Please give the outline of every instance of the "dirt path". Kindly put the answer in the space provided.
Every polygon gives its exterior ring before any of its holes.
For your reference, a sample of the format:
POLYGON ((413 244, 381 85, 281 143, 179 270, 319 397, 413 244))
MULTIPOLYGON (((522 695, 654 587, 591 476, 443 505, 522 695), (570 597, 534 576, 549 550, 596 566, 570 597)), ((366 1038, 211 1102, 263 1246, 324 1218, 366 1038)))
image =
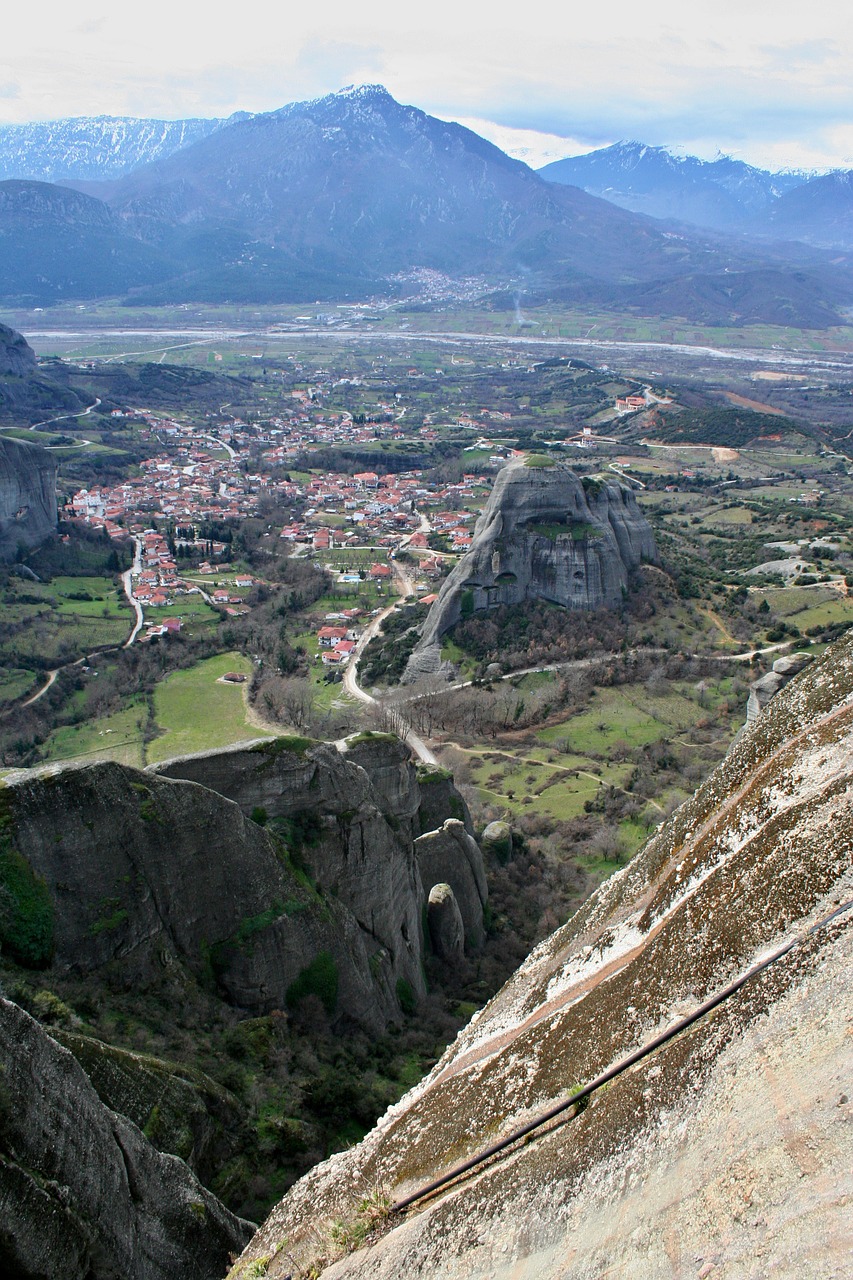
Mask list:
POLYGON ((728 391, 724 393, 726 397, 732 404, 755 411, 761 412, 775 416, 783 417, 787 416, 784 411, 767 403, 755 400, 728 391))
POLYGON ((48 678, 45 684, 33 695, 21 704, 22 707, 27 707, 40 700, 48 691, 52 686, 56 679, 60 669, 51 670, 48 674, 48 678))
POLYGON ((739 643, 716 612, 707 607, 697 606, 698 612, 709 619, 725 638, 727 642, 736 645, 739 643))

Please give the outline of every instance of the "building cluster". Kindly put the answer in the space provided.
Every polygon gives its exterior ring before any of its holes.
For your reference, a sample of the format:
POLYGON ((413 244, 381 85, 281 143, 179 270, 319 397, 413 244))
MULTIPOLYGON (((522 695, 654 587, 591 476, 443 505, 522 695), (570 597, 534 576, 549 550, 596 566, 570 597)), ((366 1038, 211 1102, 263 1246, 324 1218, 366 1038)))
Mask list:
MULTIPOLYGON (((462 553, 471 543, 474 516, 467 507, 478 504, 491 483, 490 475, 473 470, 455 484, 433 484, 417 469, 394 473, 366 470, 355 474, 326 472, 293 481, 285 467, 295 455, 344 441, 350 445, 375 438, 376 427, 360 427, 347 415, 294 414, 292 419, 275 418, 262 425, 234 421, 210 431, 136 408, 131 416, 144 419, 149 440, 163 446, 140 464, 138 475, 111 486, 85 487, 73 495, 64 515, 104 529, 114 538, 135 537, 139 550, 133 572, 133 595, 145 611, 173 607, 180 596, 199 592, 208 602, 233 614, 245 613, 242 591, 253 582, 218 582, 211 590, 179 573, 177 553, 196 553, 198 575, 224 576, 223 560, 230 555, 230 543, 207 536, 212 528, 221 535, 224 526, 278 507, 291 506, 295 515, 274 531, 299 554, 368 547, 389 556, 402 546, 423 555, 420 572, 433 578, 443 571, 440 557, 428 555, 432 533, 443 535, 445 548, 462 553)), ((390 570, 379 556, 366 574, 379 583, 390 577, 390 570)), ((310 406, 312 389, 292 394, 295 405, 310 406)), ((328 662, 345 661, 347 639, 332 648, 339 655, 328 662)), ((161 635, 166 624, 157 619, 148 632, 161 635)))

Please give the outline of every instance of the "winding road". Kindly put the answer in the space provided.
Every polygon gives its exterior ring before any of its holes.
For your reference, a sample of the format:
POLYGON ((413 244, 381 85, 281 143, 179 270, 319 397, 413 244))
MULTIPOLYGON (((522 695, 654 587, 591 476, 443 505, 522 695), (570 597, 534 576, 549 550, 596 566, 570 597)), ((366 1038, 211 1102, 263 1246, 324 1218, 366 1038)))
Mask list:
MULTIPOLYGON (((343 686, 345 693, 362 704, 380 708, 388 718, 393 729, 423 763, 434 766, 438 765, 437 758, 424 741, 412 728, 396 707, 389 707, 361 687, 358 682, 358 664, 368 644, 379 632, 385 619, 392 613, 396 606, 396 601, 387 606, 371 620, 359 639, 355 649, 344 671, 343 686)), ((408 571, 400 564, 392 562, 393 578, 400 596, 405 597, 414 594, 414 582, 408 571)))

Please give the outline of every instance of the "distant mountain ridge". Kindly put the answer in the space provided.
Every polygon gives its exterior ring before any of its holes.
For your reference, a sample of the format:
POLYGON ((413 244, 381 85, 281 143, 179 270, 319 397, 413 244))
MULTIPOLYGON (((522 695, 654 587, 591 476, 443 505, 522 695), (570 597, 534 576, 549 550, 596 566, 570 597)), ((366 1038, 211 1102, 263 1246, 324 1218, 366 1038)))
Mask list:
POLYGON ((234 119, 245 118, 245 112, 226 120, 196 118, 173 120, 107 116, 62 118, 57 120, 19 124, 0 125, 0 180, 17 178, 50 182, 75 181, 100 181, 119 178, 142 164, 165 158, 181 148, 208 136, 234 119))
POLYGON ((589 153, 552 162, 537 171, 548 181, 576 186, 619 207, 659 219, 666 219, 727 232, 744 232, 765 237, 788 238, 823 247, 853 248, 853 172, 841 170, 826 174, 793 171, 769 172, 724 155, 710 162, 635 141, 623 141, 589 153))

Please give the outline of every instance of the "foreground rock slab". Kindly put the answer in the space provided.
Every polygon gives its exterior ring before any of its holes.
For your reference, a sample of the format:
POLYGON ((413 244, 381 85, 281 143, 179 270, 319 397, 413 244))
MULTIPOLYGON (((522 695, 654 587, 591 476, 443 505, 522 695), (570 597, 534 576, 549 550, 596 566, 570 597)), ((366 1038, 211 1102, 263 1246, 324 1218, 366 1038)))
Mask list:
POLYGON ((849 1214, 853 1196, 850 1029, 853 1024, 853 910, 809 936, 808 928, 853 897, 853 636, 840 641, 778 694, 693 798, 659 829, 629 865, 605 883, 570 921, 537 948, 422 1082, 388 1113, 361 1144, 316 1168, 283 1198, 231 1274, 262 1258, 268 1276, 281 1278, 302 1268, 333 1277, 548 1280, 626 1276, 842 1277, 850 1272, 849 1214), (540 1114, 644 1044, 788 939, 807 939, 701 1020, 593 1095, 588 1105, 402 1214, 392 1214, 371 1246, 344 1255, 334 1223, 358 1223, 362 1197, 403 1198, 540 1114))

